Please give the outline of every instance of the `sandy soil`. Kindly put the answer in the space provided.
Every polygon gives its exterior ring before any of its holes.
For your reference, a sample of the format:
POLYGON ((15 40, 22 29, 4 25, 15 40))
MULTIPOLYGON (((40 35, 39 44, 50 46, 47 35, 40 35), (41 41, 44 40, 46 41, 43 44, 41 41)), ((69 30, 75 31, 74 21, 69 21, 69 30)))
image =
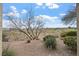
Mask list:
POLYGON ((26 41, 17 41, 7 42, 3 42, 3 48, 7 47, 7 45, 11 45, 10 46, 9 48, 13 50, 16 54, 16 55, 21 56, 68 56, 77 55, 73 53, 69 50, 67 48, 63 43, 63 41, 58 39, 57 37, 57 49, 55 50, 50 50, 45 48, 42 40, 34 40, 30 42, 32 43, 26 43, 26 41))

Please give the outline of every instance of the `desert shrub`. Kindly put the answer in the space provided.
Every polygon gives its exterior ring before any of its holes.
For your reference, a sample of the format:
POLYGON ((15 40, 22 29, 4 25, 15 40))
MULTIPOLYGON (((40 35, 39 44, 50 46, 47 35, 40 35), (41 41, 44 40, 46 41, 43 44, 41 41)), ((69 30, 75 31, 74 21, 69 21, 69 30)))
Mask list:
POLYGON ((69 31, 61 33, 61 37, 72 36, 77 36, 77 31, 75 30, 71 31, 69 31))
POLYGON ((68 36, 77 36, 77 31, 70 31, 65 34, 68 36))
POLYGON ((46 38, 44 36, 43 41, 46 41, 46 38))
POLYGON ((66 32, 62 32, 64 33, 61 33, 61 37, 65 37, 66 36, 66 32))
POLYGON ((49 48, 55 49, 56 47, 56 40, 54 36, 48 35, 44 37, 43 40, 45 44, 46 47, 49 48))
POLYGON ((36 36, 36 37, 33 38, 34 41, 35 39, 38 40, 40 39, 36 36))
POLYGON ((49 35, 48 35, 44 37, 43 40, 44 41, 45 41, 50 38, 55 38, 55 36, 49 35))
POLYGON ((68 46, 71 50, 76 52, 77 50, 77 31, 75 30, 70 30, 65 32, 64 31, 61 35, 61 38, 66 46, 68 46))
POLYGON ((77 37, 75 36, 67 36, 69 37, 65 37, 63 41, 64 41, 64 44, 68 46, 71 50, 77 51, 77 37))
POLYGON ((39 38, 35 39, 38 40, 39 40, 39 38))
POLYGON ((28 40, 27 39, 27 43, 30 43, 32 41, 28 40))
POLYGON ((12 50, 4 49, 3 48, 2 55, 3 56, 14 56, 15 54, 12 50))
POLYGON ((55 36, 55 38, 58 38, 58 36, 55 36))

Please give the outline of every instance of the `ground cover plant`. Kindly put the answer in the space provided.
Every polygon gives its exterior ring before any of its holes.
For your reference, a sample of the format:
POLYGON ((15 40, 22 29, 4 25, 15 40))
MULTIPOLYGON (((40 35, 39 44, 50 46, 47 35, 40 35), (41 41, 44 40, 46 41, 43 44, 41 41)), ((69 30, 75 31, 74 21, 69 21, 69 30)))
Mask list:
POLYGON ((15 54, 13 50, 11 50, 3 49, 2 54, 2 56, 14 56, 15 54))

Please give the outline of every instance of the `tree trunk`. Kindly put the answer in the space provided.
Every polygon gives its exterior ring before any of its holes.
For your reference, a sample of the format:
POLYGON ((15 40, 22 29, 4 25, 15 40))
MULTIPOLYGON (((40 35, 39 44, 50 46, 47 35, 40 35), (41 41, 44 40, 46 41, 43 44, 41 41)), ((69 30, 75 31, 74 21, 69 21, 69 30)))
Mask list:
POLYGON ((0 4, 0 55, 2 55, 2 4, 0 4))
POLYGON ((77 31, 78 29, 77 34, 77 54, 79 57, 79 3, 77 3, 77 31))

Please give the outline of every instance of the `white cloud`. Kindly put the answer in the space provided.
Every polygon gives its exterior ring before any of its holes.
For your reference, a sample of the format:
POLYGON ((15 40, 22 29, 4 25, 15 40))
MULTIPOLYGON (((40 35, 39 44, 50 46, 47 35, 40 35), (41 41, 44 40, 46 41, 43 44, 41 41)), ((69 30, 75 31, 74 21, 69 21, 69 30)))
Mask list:
POLYGON ((20 16, 20 13, 16 12, 18 13, 10 12, 6 14, 5 15, 5 16, 9 16, 18 17, 20 16))
POLYGON ((21 13, 27 13, 27 10, 23 9, 21 13))
POLYGON ((55 9, 59 8, 59 5, 54 3, 46 3, 46 7, 47 5, 49 9, 55 9))
POLYGON ((55 9, 59 8, 59 5, 55 3, 35 3, 37 4, 36 8, 39 8, 40 6, 45 8, 46 5, 49 9, 55 9))
POLYGON ((58 15, 62 16, 65 16, 67 14, 64 13, 62 13, 58 15))
POLYGON ((10 6, 11 9, 16 9, 16 7, 14 6, 10 6))
POLYGON ((39 15, 39 16, 35 16, 36 17, 36 20, 40 20, 43 21, 45 23, 45 26, 44 27, 49 27, 49 28, 52 28, 52 27, 55 28, 55 27, 62 27, 63 26, 64 27, 61 23, 58 23, 56 21, 59 20, 59 17, 56 16, 49 16, 49 15, 39 15), (39 19, 40 18, 40 19, 39 19), (61 24, 61 25, 60 25, 61 24), (62 26, 61 26, 62 25, 62 26))
POLYGON ((14 16, 16 15, 12 12, 11 12, 5 15, 9 16, 14 16))
POLYGON ((57 4, 52 4, 53 7, 51 8, 59 8, 59 5, 57 4))
POLYGON ((35 16, 36 20, 46 21, 45 22, 47 21, 48 22, 53 22, 57 19, 59 18, 57 16, 53 16, 43 15, 38 15, 40 16, 35 16))
POLYGON ((20 17, 20 13, 16 12, 18 13, 15 13, 16 18, 17 17, 20 17))
POLYGON ((18 12, 15 6, 10 6, 10 7, 13 13, 14 11, 14 13, 18 12))
POLYGON ((3 14, 3 17, 8 16, 14 16, 16 15, 12 12, 10 12, 6 14, 3 14))
POLYGON ((10 8, 12 12, 6 13, 8 14, 3 14, 3 16, 7 16, 5 15, 9 16, 13 16, 18 17, 20 16, 20 14, 17 10, 15 6, 10 6, 10 8))
POLYGON ((5 15, 7 14, 2 14, 3 17, 7 16, 5 15))
POLYGON ((42 6, 44 4, 42 3, 35 3, 39 6, 42 6))
POLYGON ((38 8, 42 7, 44 10, 45 6, 45 3, 36 3, 37 6, 34 8, 38 8))
POLYGON ((3 19, 2 26, 4 28, 9 28, 9 20, 7 20, 3 19))
POLYGON ((12 11, 5 14, 3 14, 3 18, 5 16, 9 16, 18 17, 18 19, 21 15, 21 13, 27 13, 27 10, 23 9, 21 12, 17 10, 18 9, 14 6, 10 6, 10 10, 12 11))
POLYGON ((9 20, 3 19, 2 26, 4 28, 11 28, 15 27, 13 23, 9 20))
POLYGON ((76 4, 72 5, 75 7, 76 7, 76 4))
POLYGON ((59 18, 57 16, 53 16, 43 15, 39 15, 45 19, 51 20, 59 18))

